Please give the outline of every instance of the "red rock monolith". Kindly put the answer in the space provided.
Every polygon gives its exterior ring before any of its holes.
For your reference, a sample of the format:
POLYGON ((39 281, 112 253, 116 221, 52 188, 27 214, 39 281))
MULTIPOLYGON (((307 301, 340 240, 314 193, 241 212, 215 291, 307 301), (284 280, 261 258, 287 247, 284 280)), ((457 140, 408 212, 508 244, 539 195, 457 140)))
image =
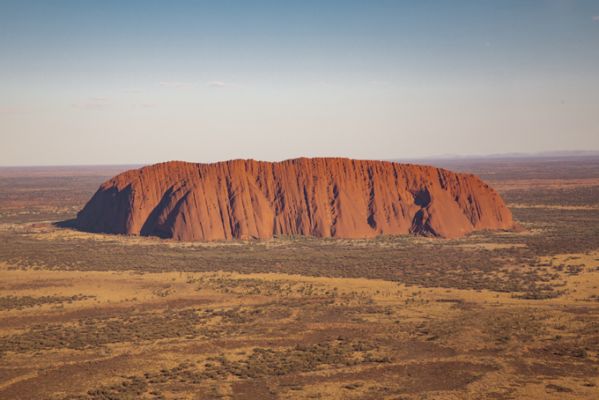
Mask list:
POLYGON ((251 160, 234 160, 209 164, 203 164, 175 161, 157 164, 125 172, 105 182, 78 214, 76 224, 79 229, 94 232, 155 236, 186 241, 200 241, 265 238, 282 235, 306 235, 320 237, 361 238, 388 235, 414 234, 455 239, 474 231, 512 229, 514 225, 511 213, 499 195, 476 176, 432 167, 381 161, 356 160, 341 158, 300 158, 281 162, 266 162, 251 160))

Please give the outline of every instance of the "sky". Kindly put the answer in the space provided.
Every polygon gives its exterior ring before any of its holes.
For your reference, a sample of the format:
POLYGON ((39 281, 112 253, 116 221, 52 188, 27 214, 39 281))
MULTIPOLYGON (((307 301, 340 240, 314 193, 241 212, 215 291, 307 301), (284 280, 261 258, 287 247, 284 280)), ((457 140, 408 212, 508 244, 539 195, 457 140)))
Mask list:
POLYGON ((0 165, 144 164, 172 160, 207 162, 238 158, 250 158, 273 161, 303 156, 339 156, 366 159, 402 159, 454 154, 464 155, 571 150, 599 150, 599 1, 556 0, 336 1, 109 1, 0 1, 0 165))

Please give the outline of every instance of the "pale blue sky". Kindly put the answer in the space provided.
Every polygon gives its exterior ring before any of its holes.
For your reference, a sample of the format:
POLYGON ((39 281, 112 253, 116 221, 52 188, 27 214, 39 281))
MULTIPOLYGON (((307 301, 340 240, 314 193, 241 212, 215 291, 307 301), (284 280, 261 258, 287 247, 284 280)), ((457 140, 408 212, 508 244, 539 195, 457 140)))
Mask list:
POLYGON ((445 154, 479 154, 557 150, 599 150, 599 1, 534 0, 496 1, 213 1, 37 1, 0 1, 0 165, 149 163, 175 159, 204 162, 235 158, 274 160, 303 156, 341 156, 378 159, 424 157, 445 154))

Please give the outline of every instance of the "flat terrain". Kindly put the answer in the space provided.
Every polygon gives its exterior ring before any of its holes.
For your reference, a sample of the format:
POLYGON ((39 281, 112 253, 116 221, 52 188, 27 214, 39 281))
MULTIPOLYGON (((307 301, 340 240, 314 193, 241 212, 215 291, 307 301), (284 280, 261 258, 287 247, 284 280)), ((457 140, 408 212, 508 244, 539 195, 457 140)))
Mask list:
POLYGON ((0 169, 0 399, 529 399, 599 399, 599 158, 563 159, 448 161, 438 165, 478 174, 501 192, 524 231, 481 233, 458 240, 439 240, 410 237, 382 237, 370 240, 323 240, 287 237, 266 241, 215 243, 182 243, 160 239, 90 234, 57 227, 52 222, 72 218, 103 181, 119 168, 0 169))

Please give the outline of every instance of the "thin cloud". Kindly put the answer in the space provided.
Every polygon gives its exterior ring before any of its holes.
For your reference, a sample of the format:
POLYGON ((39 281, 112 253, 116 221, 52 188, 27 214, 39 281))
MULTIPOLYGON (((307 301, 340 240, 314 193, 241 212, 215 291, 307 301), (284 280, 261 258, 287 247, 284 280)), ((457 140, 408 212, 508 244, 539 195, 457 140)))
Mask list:
POLYGON ((92 110, 97 110, 107 108, 110 104, 108 98, 102 97, 90 97, 92 98, 85 99, 72 104, 73 108, 92 110))
POLYGON ((208 81, 208 86, 216 88, 223 88, 228 86, 232 86, 229 83, 221 81, 210 81, 209 83, 208 81))
POLYGON ((390 82, 385 80, 372 80, 369 82, 371 85, 380 86, 389 86, 390 84, 390 82))
POLYGON ((156 108, 159 104, 152 102, 146 101, 144 102, 136 102, 128 104, 128 105, 131 109, 140 110, 156 108))
POLYGON ((177 88, 175 89, 186 88, 192 86, 192 84, 188 82, 176 81, 162 81, 158 83, 160 84, 159 85, 166 88, 177 88))
POLYGON ((18 114, 23 112, 23 110, 16 107, 0 107, 0 115, 7 115, 18 114))
POLYGON ((595 22, 599 22, 599 15, 596 15, 592 17, 592 20, 595 22))

